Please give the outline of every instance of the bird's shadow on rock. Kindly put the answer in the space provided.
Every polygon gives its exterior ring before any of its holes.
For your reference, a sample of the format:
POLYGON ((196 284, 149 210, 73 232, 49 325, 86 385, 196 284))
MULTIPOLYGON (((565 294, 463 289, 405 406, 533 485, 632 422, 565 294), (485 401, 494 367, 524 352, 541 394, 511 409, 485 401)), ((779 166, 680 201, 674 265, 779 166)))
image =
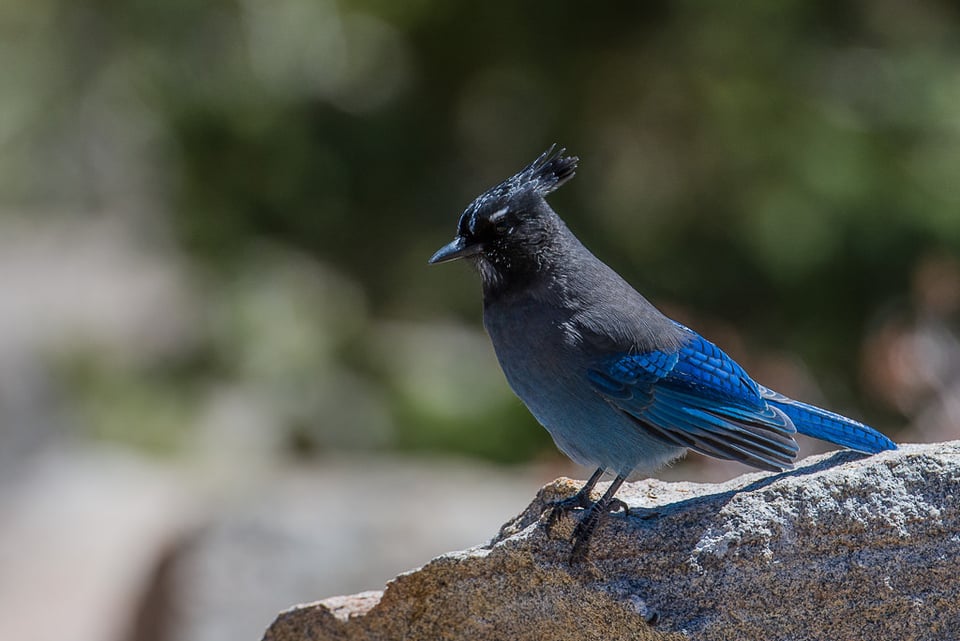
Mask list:
MULTIPOLYGON (((703 494, 653 507, 631 507, 628 515, 619 517, 630 523, 631 527, 647 530, 655 529, 660 519, 683 518, 695 515, 700 518, 709 513, 717 513, 737 495, 757 491, 769 486, 784 478, 805 476, 818 473, 836 466, 864 458, 870 455, 848 450, 841 450, 826 458, 783 472, 768 475, 743 485, 715 493, 703 494)), ((534 523, 539 523, 538 527, 546 529, 547 516, 553 503, 577 491, 580 487, 572 482, 566 488, 558 481, 543 487, 535 499, 524 511, 503 525, 499 532, 486 547, 490 548, 527 528, 534 523)), ((551 538, 549 531, 545 533, 551 538)))
MULTIPOLYGON (((639 508, 650 510, 664 516, 684 513, 708 504, 714 505, 719 509, 737 495, 757 491, 769 486, 785 478, 805 476, 815 474, 840 465, 865 458, 870 455, 850 450, 842 450, 824 459, 786 471, 768 475, 739 487, 715 493, 701 495, 678 501, 653 508, 639 508)), ((644 520, 649 520, 649 516, 637 513, 638 517, 644 520)), ((632 508, 631 512, 638 511, 632 508)))

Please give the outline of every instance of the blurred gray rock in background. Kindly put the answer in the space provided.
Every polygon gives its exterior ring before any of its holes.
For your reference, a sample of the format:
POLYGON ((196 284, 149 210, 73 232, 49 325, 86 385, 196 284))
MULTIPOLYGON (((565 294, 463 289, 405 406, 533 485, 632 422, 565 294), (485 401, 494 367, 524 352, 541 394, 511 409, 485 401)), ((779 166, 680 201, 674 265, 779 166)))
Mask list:
POLYGON ((495 534, 503 520, 521 509, 540 481, 532 475, 464 461, 356 457, 305 465, 295 469, 257 468, 231 488, 199 467, 169 465, 132 455, 126 450, 87 447, 65 453, 52 450, 32 462, 16 482, 0 487, 0 632, 0 638, 39 641, 221 641, 258 638, 280 608, 327 594, 379 587, 392 575, 444 552, 495 534))
POLYGON ((131 641, 227 641, 258 638, 277 611, 290 603, 308 601, 317 595, 376 588, 394 575, 448 550, 471 544, 479 537, 493 537, 504 519, 522 508, 539 483, 533 476, 464 461, 402 460, 370 457, 342 458, 285 471, 260 472, 248 486, 208 503, 202 518, 195 520, 195 528, 166 550, 158 550, 158 559, 131 635, 131 641))
POLYGON ((87 447, 68 450, 53 448, 31 458, 19 474, 0 485, 0 630, 0 639, 29 639, 33 641, 114 641, 125 637, 158 555, 186 532, 198 517, 199 497, 191 494, 175 471, 120 450, 87 447))
POLYGON ((568 560, 574 518, 563 518, 550 536, 541 517, 547 503, 577 490, 575 483, 560 481, 547 485, 527 510, 506 525, 493 544, 444 555, 416 571, 398 576, 382 592, 339 597, 283 612, 265 634, 265 641, 298 641, 392 639, 553 639, 646 639, 683 638, 714 641, 788 639, 793 641, 887 639, 943 640, 960 638, 960 442, 908 446, 868 458, 848 451, 806 458, 794 471, 777 475, 749 474, 721 485, 643 481, 625 486, 619 495, 634 509, 656 508, 655 515, 610 518, 593 539, 588 563, 571 567, 568 560))

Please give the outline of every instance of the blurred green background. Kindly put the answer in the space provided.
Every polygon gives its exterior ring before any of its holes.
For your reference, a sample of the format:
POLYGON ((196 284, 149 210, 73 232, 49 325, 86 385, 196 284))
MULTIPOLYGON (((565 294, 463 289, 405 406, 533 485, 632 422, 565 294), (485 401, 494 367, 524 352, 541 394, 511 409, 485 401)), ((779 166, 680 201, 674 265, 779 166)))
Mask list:
POLYGON ((925 259, 953 271, 960 242, 960 44, 956 8, 948 3, 611 3, 591 9, 546 3, 329 2, 62 2, 42 0, 2 6, 5 90, 0 97, 3 195, 9 214, 39 225, 38 217, 123 217, 130 233, 175 255, 195 303, 185 335, 149 358, 117 362, 79 340, 64 358, 71 400, 84 408, 90 433, 164 451, 183 447, 215 387, 246 385, 266 402, 283 447, 302 453, 343 446, 441 450, 517 462, 550 450, 549 440, 508 394, 473 332, 479 323, 478 287, 464 269, 427 270, 425 258, 452 235, 459 212, 478 192, 509 175, 555 140, 583 159, 578 179, 554 198, 555 206, 590 247, 662 307, 704 330, 744 360, 762 360, 767 351, 819 381, 824 396, 896 432, 904 422, 863 370, 864 337, 892 313, 915 311, 914 275, 925 259))
MULTIPOLYGON (((955 439, 960 419, 960 258, 960 8, 949 2, 612 2, 604 3, 315 0, 7 1, 0 6, 0 282, 5 292, 0 319, 0 464, 12 471, 46 442, 116 444, 161 460, 310 462, 345 453, 450 454, 499 463, 565 464, 547 436, 509 392, 481 329, 479 283, 465 266, 427 268, 426 258, 452 237, 459 213, 477 194, 519 169, 554 141, 582 158, 578 177, 550 200, 584 242, 666 312, 708 335, 772 388, 868 420, 899 441, 955 439)), ((693 459, 664 474, 706 479, 747 471, 693 459)))

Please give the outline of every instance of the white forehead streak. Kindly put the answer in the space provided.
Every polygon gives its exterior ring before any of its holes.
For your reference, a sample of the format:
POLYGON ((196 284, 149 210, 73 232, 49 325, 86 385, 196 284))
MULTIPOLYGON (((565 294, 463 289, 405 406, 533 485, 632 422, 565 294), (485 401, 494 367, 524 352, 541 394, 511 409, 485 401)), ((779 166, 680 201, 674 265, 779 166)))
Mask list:
POLYGON ((490 215, 489 218, 490 223, 495 224, 499 222, 505 218, 509 211, 509 207, 505 207, 490 215))

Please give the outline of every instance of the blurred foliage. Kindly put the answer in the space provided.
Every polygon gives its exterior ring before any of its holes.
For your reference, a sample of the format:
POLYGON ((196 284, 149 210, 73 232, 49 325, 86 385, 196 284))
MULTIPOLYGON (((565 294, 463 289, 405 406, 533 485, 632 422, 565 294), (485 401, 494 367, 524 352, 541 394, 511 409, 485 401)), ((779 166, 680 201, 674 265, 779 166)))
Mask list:
MULTIPOLYGON (((555 140, 583 159, 578 178, 552 199, 556 208, 589 246, 651 298, 688 320, 738 328, 751 353, 791 349, 809 363, 831 398, 860 406, 885 423, 882 405, 860 397, 857 366, 864 335, 891 308, 909 299, 912 269, 925 255, 960 251, 960 10, 949 2, 618 2, 602 3, 333 0, 90 1, 40 0, 0 3, 5 86, 0 99, 0 184, 8 201, 84 211, 120 208, 187 254, 201 283, 210 317, 177 379, 184 390, 237 380, 269 398, 298 449, 355 444, 465 451, 501 460, 524 458, 547 446, 547 438, 511 399, 478 332, 423 323, 445 315, 478 326, 479 288, 463 270, 426 268, 425 258, 452 235, 459 212, 477 193, 515 171, 555 140), (302 265, 306 254, 328 266, 318 272, 302 265), (279 248, 263 262, 263 246, 279 248)), ((169 387, 169 363, 124 378, 169 387)), ((151 403, 152 394, 133 392, 120 411, 151 403)), ((84 376, 99 396, 111 376, 84 376)))

